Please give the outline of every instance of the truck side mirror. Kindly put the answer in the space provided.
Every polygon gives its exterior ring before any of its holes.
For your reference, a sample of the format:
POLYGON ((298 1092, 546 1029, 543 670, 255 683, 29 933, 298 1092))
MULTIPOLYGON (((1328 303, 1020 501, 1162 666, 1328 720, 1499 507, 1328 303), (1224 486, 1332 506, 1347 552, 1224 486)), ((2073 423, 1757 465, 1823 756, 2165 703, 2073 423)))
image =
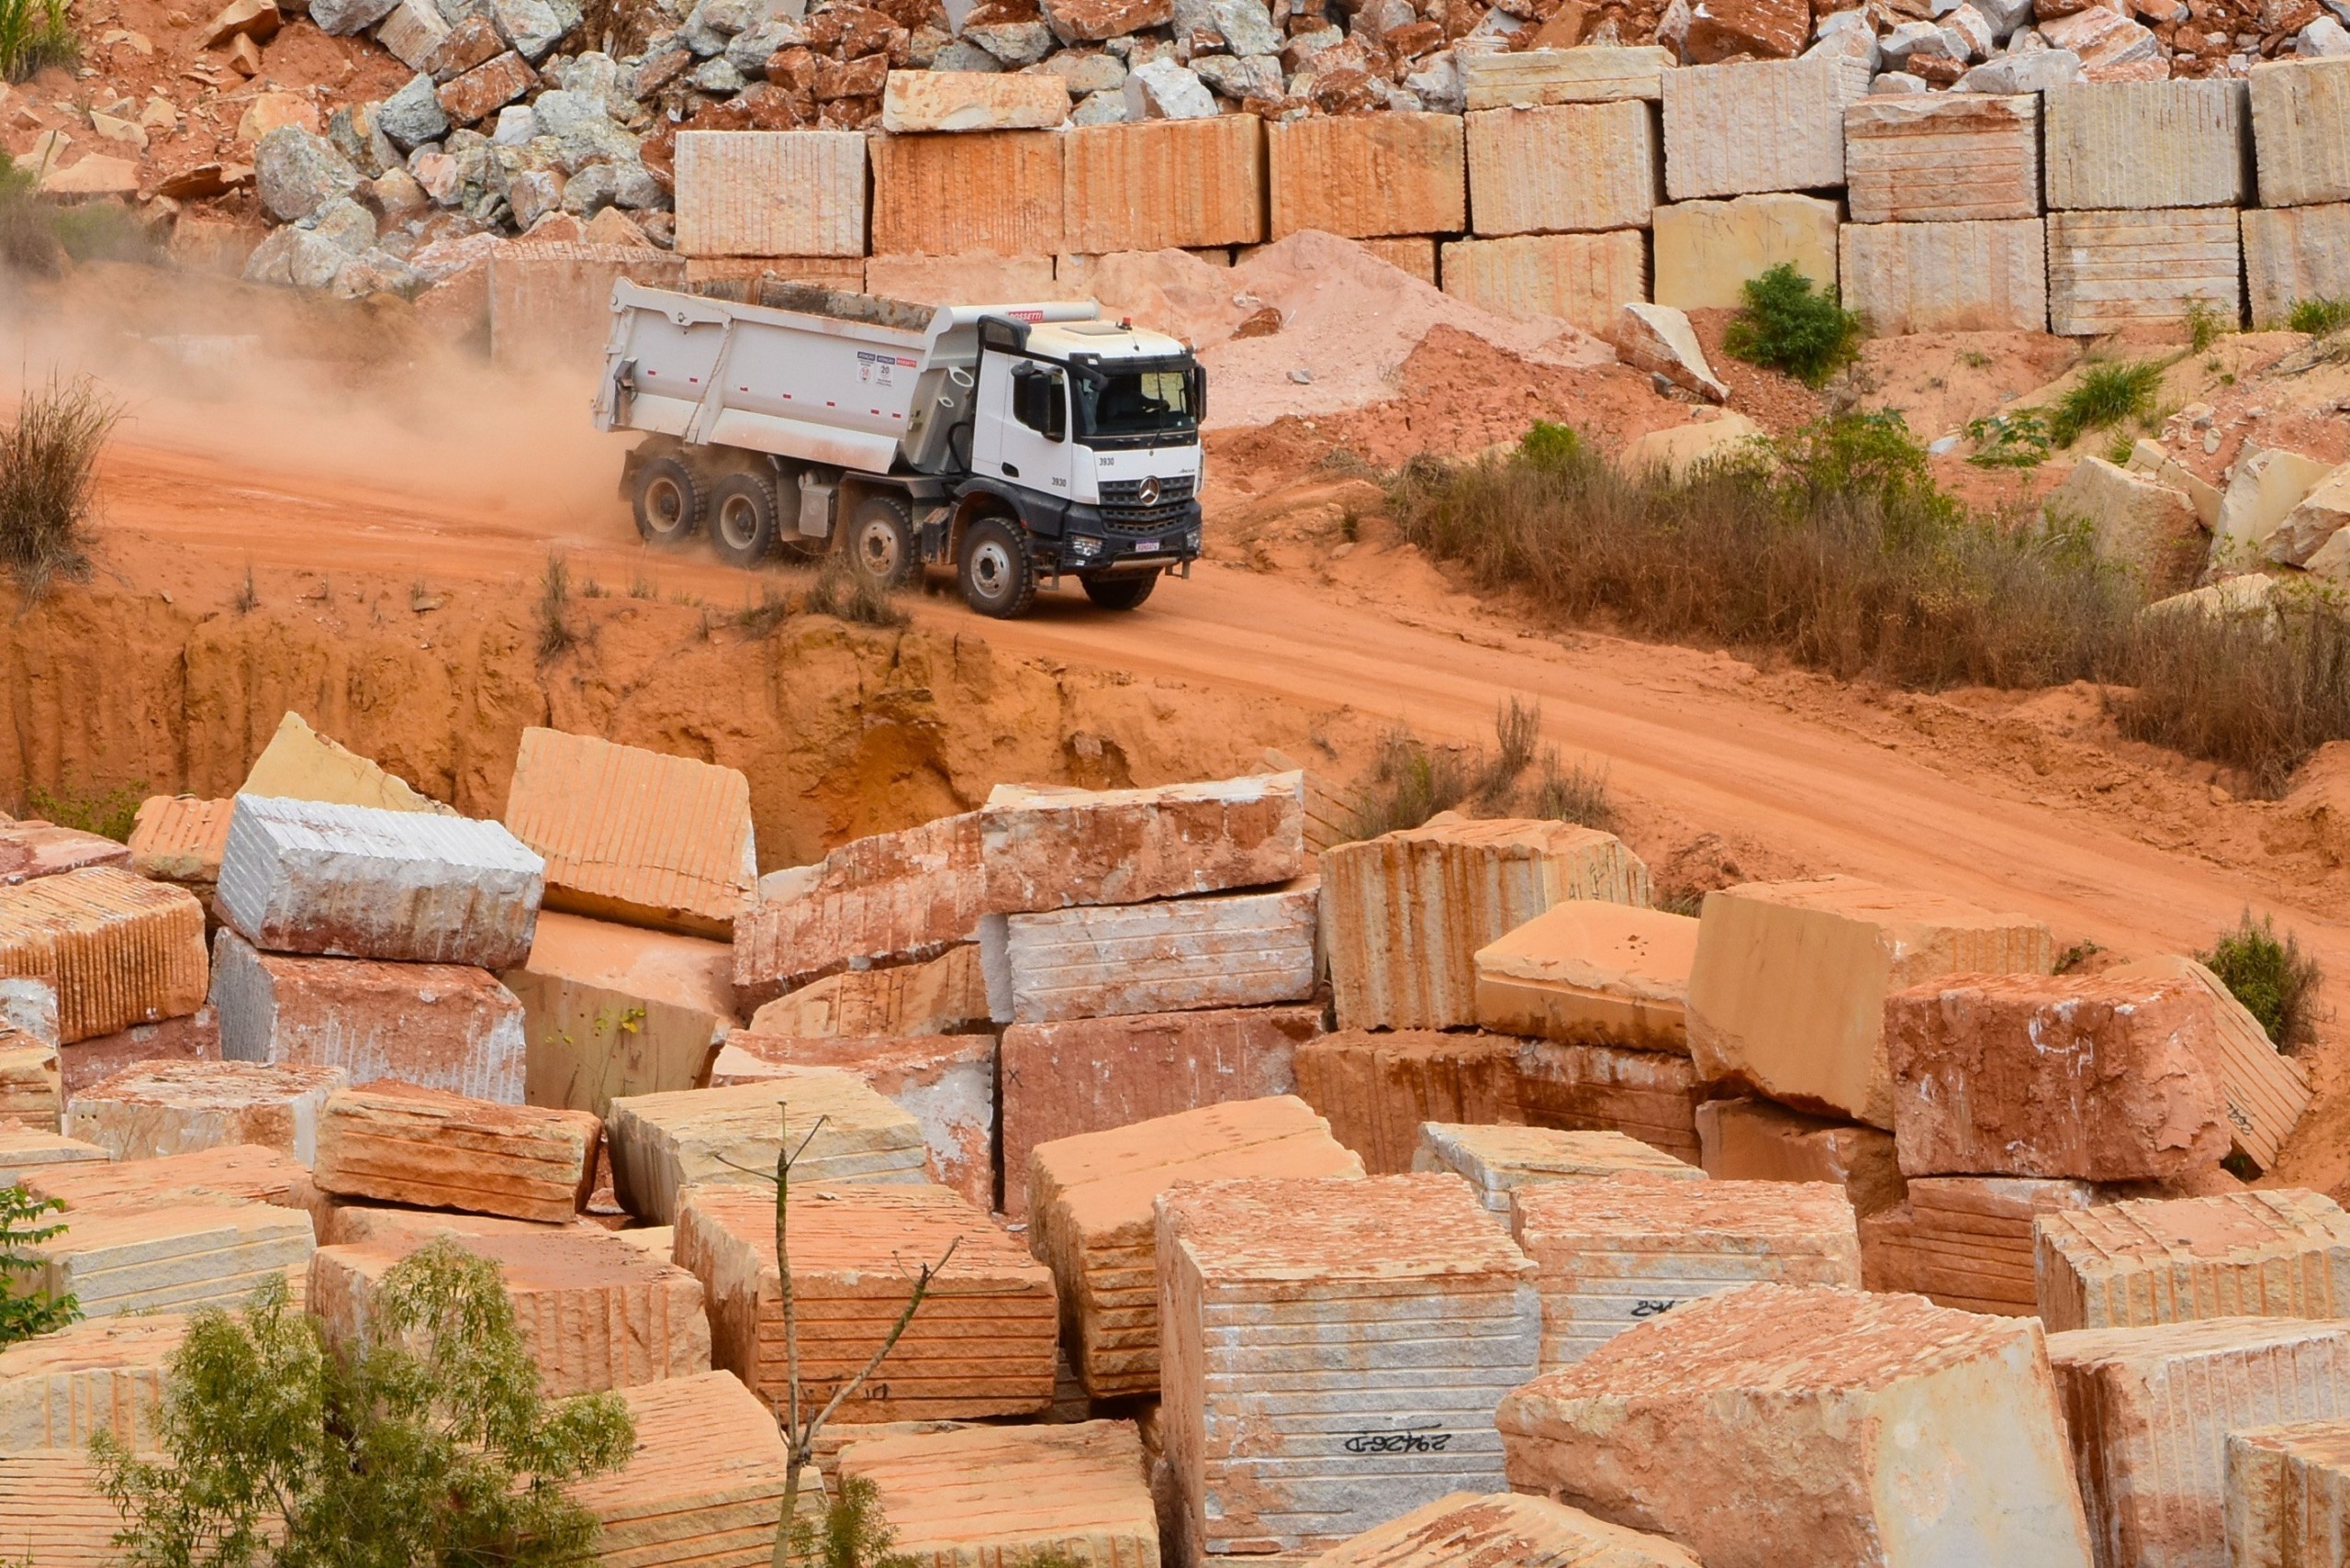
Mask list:
POLYGON ((1057 371, 1039 378, 1043 386, 1044 416, 1043 433, 1048 441, 1058 442, 1065 441, 1068 433, 1068 400, 1065 378, 1057 371))
POLYGON ((1203 426, 1206 417, 1207 387, 1207 373, 1203 365, 1194 364, 1191 372, 1192 416, 1194 426, 1203 426))

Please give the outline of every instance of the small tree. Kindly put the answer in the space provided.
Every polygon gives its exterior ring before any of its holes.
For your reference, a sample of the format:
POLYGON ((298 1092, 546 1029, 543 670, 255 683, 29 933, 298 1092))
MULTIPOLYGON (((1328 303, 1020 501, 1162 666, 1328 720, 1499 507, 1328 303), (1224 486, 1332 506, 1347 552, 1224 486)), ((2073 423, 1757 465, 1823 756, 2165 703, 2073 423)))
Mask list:
POLYGON ((2318 995, 2323 979, 2318 960, 2301 947, 2295 934, 2277 935, 2271 916, 2254 917, 2247 908, 2235 926, 2222 932, 2211 949, 2198 956, 2261 1025, 2273 1044, 2282 1052, 2295 1049, 2314 1042, 2318 995))
POLYGON ((64 1208, 57 1199, 35 1199, 19 1184, 0 1189, 0 1348, 70 1326, 83 1316, 73 1294, 52 1298, 45 1290, 18 1291, 15 1282, 21 1276, 39 1273, 43 1261, 25 1250, 57 1238, 68 1228, 64 1224, 37 1224, 41 1215, 64 1208))
POLYGON ((239 1317, 215 1308, 197 1315, 170 1365, 169 1391, 156 1426, 163 1459, 139 1460, 103 1432, 93 1442, 107 1492, 128 1521, 116 1539, 129 1568, 431 1568, 577 1564, 592 1553, 597 1523, 565 1491, 573 1481, 619 1467, 632 1451, 634 1428, 621 1399, 607 1393, 547 1404, 495 1265, 440 1238, 388 1270, 373 1301, 371 1340, 344 1355, 329 1350, 317 1320, 291 1307, 283 1279, 264 1281, 239 1317))

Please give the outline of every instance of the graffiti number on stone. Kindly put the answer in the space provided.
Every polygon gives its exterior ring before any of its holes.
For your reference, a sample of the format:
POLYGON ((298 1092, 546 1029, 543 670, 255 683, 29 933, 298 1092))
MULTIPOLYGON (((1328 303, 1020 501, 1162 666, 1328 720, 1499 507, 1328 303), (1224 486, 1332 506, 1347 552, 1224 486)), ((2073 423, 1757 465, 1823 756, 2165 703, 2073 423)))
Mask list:
POLYGON ((1342 1445, 1347 1452, 1356 1454, 1433 1453, 1446 1450, 1452 1434, 1429 1428, 1420 1428, 1393 1432, 1359 1433, 1347 1439, 1342 1445))
POLYGON ((1679 1305, 1678 1299, 1648 1300, 1650 1299, 1637 1299, 1629 1316, 1637 1319, 1660 1316, 1673 1309, 1679 1305))

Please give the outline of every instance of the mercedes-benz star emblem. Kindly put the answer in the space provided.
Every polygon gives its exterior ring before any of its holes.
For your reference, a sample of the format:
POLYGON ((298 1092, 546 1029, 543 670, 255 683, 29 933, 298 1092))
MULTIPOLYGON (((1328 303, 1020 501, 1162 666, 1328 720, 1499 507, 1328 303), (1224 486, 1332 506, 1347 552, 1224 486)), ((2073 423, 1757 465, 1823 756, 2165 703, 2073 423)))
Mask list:
POLYGON ((1159 480, 1155 476, 1146 478, 1140 482, 1136 493, 1138 501, 1145 506, 1151 506, 1158 503, 1160 494, 1159 480))

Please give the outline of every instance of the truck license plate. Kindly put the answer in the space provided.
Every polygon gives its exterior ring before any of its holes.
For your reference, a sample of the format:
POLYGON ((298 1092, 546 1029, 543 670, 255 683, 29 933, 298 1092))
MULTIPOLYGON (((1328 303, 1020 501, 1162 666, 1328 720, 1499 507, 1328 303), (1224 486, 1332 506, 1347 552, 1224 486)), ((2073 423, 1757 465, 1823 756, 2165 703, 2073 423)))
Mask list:
POLYGON ((1157 540, 1144 540, 1136 542, 1133 547, 1136 553, 1155 553, 1160 549, 1160 542, 1157 540))

